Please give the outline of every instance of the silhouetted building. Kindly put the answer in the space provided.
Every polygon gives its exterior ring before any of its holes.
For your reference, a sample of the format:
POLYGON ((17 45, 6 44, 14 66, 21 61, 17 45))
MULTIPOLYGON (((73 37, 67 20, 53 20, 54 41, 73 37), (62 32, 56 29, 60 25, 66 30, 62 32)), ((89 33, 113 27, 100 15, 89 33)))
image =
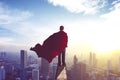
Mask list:
POLYGON ((25 69, 27 65, 27 51, 23 50, 21 50, 20 55, 21 55, 20 60, 21 58, 20 62, 21 60, 21 80, 26 80, 25 75, 25 69))
POLYGON ((90 51, 89 58, 89 66, 92 68, 96 67, 97 63, 96 54, 91 52, 90 51))
POLYGON ((32 72, 32 80, 39 80, 39 69, 33 69, 32 72))
POLYGON ((1 52, 0 54, 0 58, 5 59, 7 54, 6 52, 1 52))
POLYGON ((74 64, 71 70, 71 74, 72 80, 86 80, 85 76, 86 78, 86 64, 82 62, 78 63, 78 60, 76 56, 74 56, 74 60, 73 58, 74 62, 73 60, 74 64))
POLYGON ((21 50, 21 54, 20 52, 21 56, 20 60, 21 58, 21 68, 25 69, 27 65, 27 51, 23 50, 21 50))
POLYGON ((52 74, 52 80, 55 80, 56 76, 55 78, 56 75, 57 65, 56 63, 53 63, 53 74, 52 72, 53 76, 52 74))
POLYGON ((108 66, 107 64, 108 69, 107 67, 108 71, 112 71, 112 65, 111 60, 108 60, 108 66))
POLYGON ((7 79, 5 80, 13 80, 13 77, 15 73, 14 72, 14 65, 11 63, 6 63, 5 65, 6 77, 7 79))
POLYGON ((89 64, 91 68, 92 65, 92 53, 90 51, 89 58, 89 64))
POLYGON ((45 79, 48 75, 49 71, 49 63, 46 59, 42 58, 41 59, 41 77, 42 75, 45 79))
POLYGON ((28 56, 28 65, 33 64, 34 63, 34 59, 33 56, 28 56))
POLYGON ((86 77, 86 64, 81 62, 77 64, 76 67, 74 67, 75 72, 74 73, 75 76, 73 80, 86 80, 85 77, 86 79, 85 75, 86 77))
POLYGON ((78 62, 78 60, 75 54, 74 58, 74 62, 73 62, 75 66, 78 62))
POLYGON ((0 80, 5 80, 5 71, 4 66, 1 66, 0 69, 0 80))
POLYGON ((96 67, 97 66, 97 62, 96 55, 97 54, 93 53, 93 67, 96 67))

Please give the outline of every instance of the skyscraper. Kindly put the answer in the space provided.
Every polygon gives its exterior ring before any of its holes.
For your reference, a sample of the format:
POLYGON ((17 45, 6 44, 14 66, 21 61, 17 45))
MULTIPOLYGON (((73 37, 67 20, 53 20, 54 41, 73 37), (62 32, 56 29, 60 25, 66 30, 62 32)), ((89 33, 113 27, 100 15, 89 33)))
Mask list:
POLYGON ((25 69, 27 65, 27 51, 23 50, 21 50, 21 59, 20 57, 21 61, 20 59, 21 63, 21 68, 25 69))
POLYGON ((87 80, 85 79, 86 73, 86 64, 82 62, 79 63, 73 66, 72 71, 72 80, 87 80))
POLYGON ((89 66, 92 67, 92 53, 90 51, 89 60, 89 66))
POLYGON ((93 53, 93 67, 96 67, 97 63, 96 55, 97 54, 93 53))
POLYGON ((49 72, 49 63, 46 59, 42 58, 41 61, 41 74, 43 77, 47 77, 49 72))
POLYGON ((32 80, 39 80, 39 69, 33 69, 32 72, 32 80))
POLYGON ((0 80, 5 80, 5 71, 4 66, 1 66, 0 69, 0 80))
POLYGON ((55 63, 53 63, 53 71, 52 80, 55 80, 56 76, 57 64, 55 63))
POLYGON ((79 76, 80 79, 78 80, 85 80, 86 72, 86 64, 81 62, 80 64, 79 62, 79 71, 80 69, 79 73, 80 77, 79 76))
POLYGON ((111 71, 112 69, 112 65, 111 60, 108 60, 108 64, 107 68, 108 66, 108 71, 111 71))
POLYGON ((92 68, 96 67, 97 63, 96 54, 91 52, 90 52, 89 59, 89 66, 92 68))
POLYGON ((0 58, 4 60, 6 59, 6 57, 7 53, 5 52, 0 52, 0 58))
POLYGON ((73 64, 74 63, 75 66, 78 62, 78 59, 75 54, 73 62, 74 60, 73 64))
POLYGON ((27 51, 23 50, 21 50, 20 55, 21 55, 20 60, 21 58, 20 62, 21 60, 21 80, 26 80, 25 77, 25 69, 27 65, 27 51))
POLYGON ((85 79, 86 73, 86 64, 82 62, 78 62, 78 59, 75 55, 73 61, 73 63, 74 61, 73 66, 71 70, 71 72, 72 80, 87 80, 85 79))

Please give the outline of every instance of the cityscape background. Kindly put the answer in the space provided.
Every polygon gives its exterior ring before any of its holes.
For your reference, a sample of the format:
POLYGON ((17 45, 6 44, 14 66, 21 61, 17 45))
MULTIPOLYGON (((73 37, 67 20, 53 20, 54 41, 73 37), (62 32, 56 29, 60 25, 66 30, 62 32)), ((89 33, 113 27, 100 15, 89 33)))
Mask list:
POLYGON ((66 62, 67 66, 63 69, 63 73, 62 78, 70 80, 120 80, 120 73, 119 75, 120 67, 120 29, 119 24, 120 18, 119 13, 120 15, 120 0, 64 0, 0 0, 0 80, 42 80, 40 79, 47 80, 54 80, 55 78, 57 63, 57 57, 49 64, 43 59, 38 57, 35 53, 30 51, 30 47, 32 47, 37 43, 42 44, 48 37, 54 33, 59 31, 59 25, 63 25, 65 29, 64 30, 68 35, 68 46, 66 52, 66 62))
POLYGON ((82 58, 78 58, 75 54, 72 58, 71 56, 68 60, 68 56, 65 57, 67 57, 66 61, 66 65, 60 74, 56 79, 57 71, 58 58, 57 57, 53 59, 53 60, 50 64, 46 59, 42 58, 38 58, 37 56, 28 55, 30 54, 25 50, 21 50, 17 53, 5 52, 0 52, 0 80, 120 80, 120 56, 117 56, 116 59, 116 63, 112 62, 114 61, 113 59, 105 60, 103 58, 103 60, 105 64, 101 63, 103 62, 98 62, 102 60, 100 58, 99 60, 96 54, 92 52, 88 53, 88 58, 84 59, 81 57, 82 58))

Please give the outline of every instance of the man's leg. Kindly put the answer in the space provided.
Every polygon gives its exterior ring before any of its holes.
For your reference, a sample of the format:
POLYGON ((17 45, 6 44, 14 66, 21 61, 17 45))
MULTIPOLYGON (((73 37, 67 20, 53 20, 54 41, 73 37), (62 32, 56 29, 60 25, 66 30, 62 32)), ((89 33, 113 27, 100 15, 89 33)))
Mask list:
POLYGON ((65 54, 66 50, 65 48, 62 52, 62 65, 66 65, 65 60, 65 54))
POLYGON ((62 54, 58 55, 58 66, 61 66, 61 55, 62 54))

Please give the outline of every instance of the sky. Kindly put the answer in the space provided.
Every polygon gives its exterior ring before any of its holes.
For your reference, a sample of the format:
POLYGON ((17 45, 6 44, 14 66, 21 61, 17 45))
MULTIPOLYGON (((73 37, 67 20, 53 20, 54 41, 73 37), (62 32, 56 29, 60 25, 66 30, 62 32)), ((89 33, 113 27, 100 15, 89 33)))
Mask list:
POLYGON ((115 50, 120 49, 120 20, 120 0, 0 0, 0 50, 9 50, 13 51, 18 48, 21 49, 28 49, 32 46, 33 46, 37 43, 38 43, 42 44, 44 40, 54 33, 59 31, 59 26, 62 25, 65 27, 65 32, 67 32, 69 40, 68 43, 68 53, 75 53, 77 54, 82 53, 86 53, 91 51, 99 53, 106 53, 115 50))

